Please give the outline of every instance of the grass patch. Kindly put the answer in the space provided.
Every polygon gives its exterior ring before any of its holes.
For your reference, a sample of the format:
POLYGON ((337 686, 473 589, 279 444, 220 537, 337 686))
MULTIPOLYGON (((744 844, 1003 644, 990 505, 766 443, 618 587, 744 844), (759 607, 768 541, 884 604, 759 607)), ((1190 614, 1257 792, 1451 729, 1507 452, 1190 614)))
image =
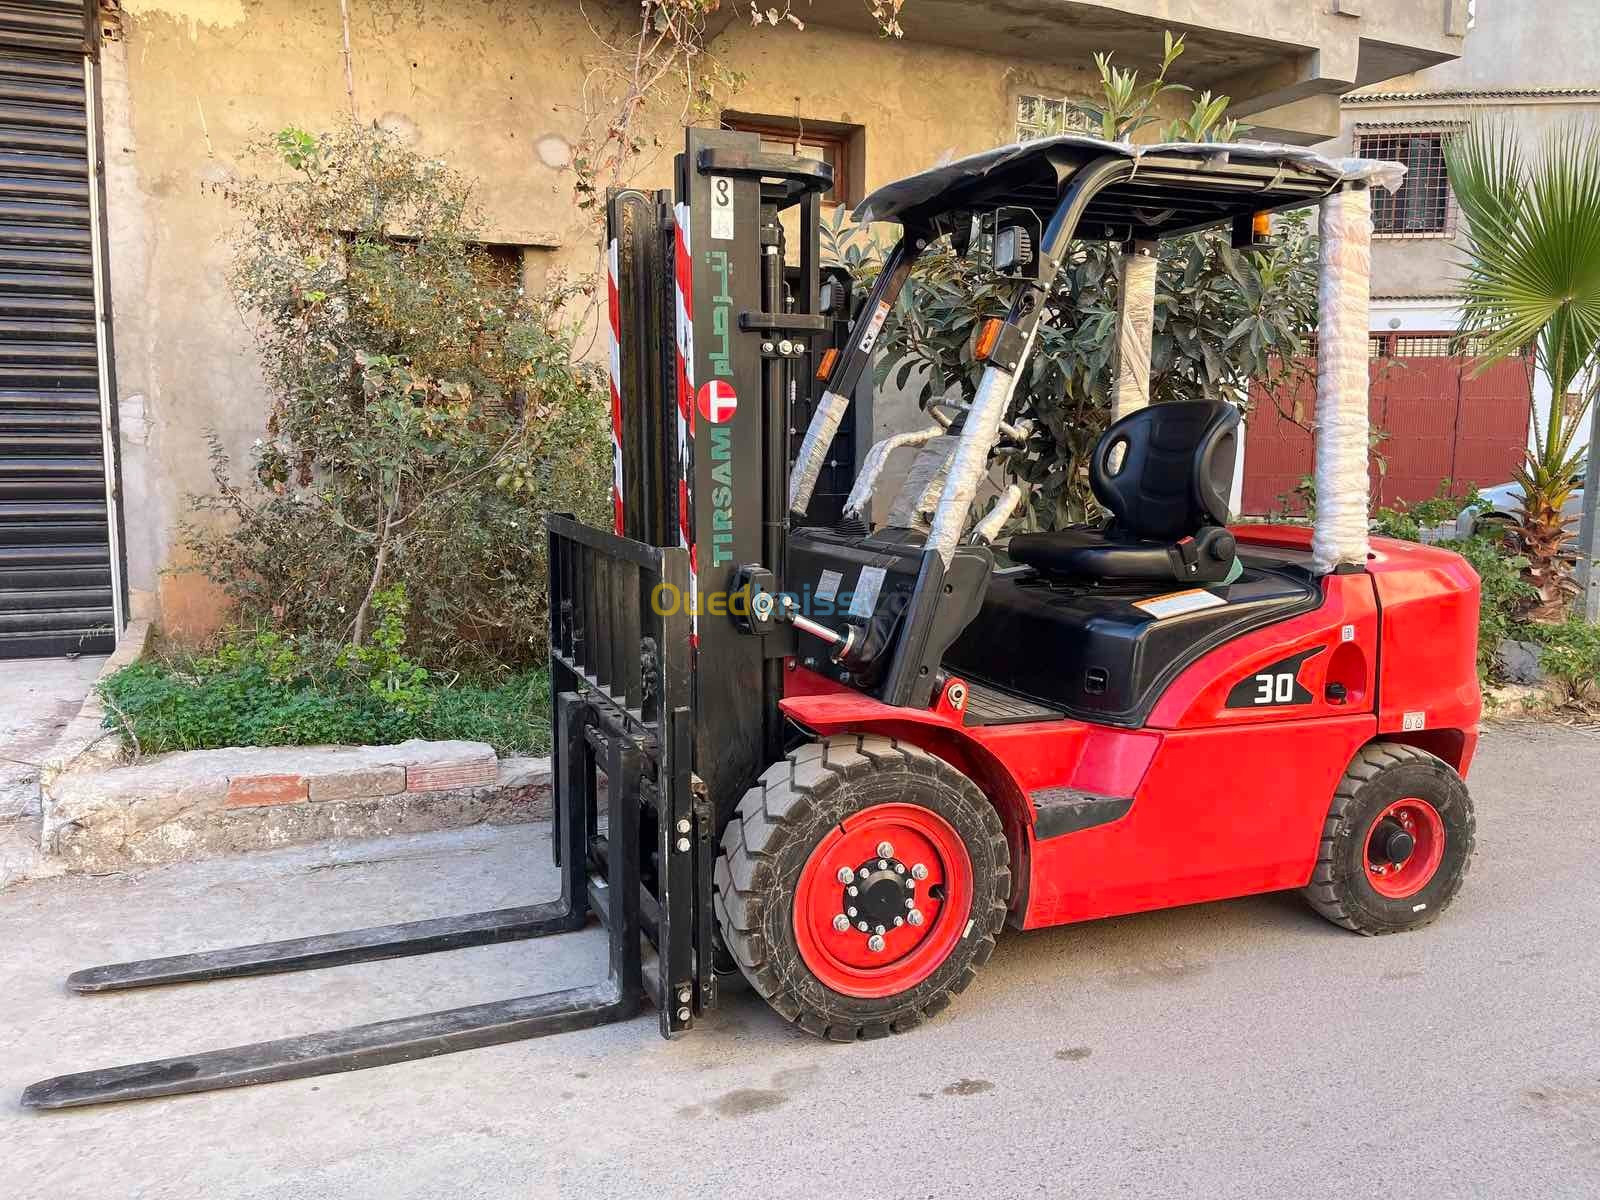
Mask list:
POLYGON ((108 709, 107 726, 119 730, 126 745, 141 754, 235 746, 282 746, 332 744, 383 745, 415 738, 485 741, 502 754, 547 753, 550 739, 550 690, 547 670, 532 670, 489 682, 467 682, 435 676, 408 663, 399 667, 356 660, 345 654, 321 659, 273 633, 262 633, 226 644, 213 655, 145 659, 118 672, 99 685, 108 709))

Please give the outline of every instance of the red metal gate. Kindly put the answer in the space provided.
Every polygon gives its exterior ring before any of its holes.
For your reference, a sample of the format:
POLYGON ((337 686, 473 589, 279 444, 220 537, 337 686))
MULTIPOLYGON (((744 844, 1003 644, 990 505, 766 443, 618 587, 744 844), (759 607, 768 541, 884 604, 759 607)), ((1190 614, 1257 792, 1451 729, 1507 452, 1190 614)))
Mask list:
MULTIPOLYGON (((1457 488, 1507 483, 1527 444, 1530 410, 1532 356, 1505 360, 1476 375, 1474 358, 1450 353, 1451 333, 1401 333, 1371 334, 1370 418, 1374 428, 1388 435, 1379 443, 1372 473, 1373 504, 1413 503, 1435 495, 1444 481, 1457 488)), ((1243 510, 1247 516, 1304 509, 1295 489, 1313 470, 1314 361, 1306 361, 1303 376, 1274 399, 1259 388, 1252 388, 1253 409, 1247 425, 1243 510)))

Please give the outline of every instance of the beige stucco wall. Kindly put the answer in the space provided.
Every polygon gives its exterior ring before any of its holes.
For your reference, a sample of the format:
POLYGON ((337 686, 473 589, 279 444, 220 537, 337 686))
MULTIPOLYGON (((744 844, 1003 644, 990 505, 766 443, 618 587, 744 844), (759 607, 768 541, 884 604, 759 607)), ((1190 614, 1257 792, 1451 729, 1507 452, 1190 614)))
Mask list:
MULTIPOLYGON (((177 529, 188 493, 208 488, 206 436, 214 429, 239 464, 261 431, 265 406, 247 327, 235 309, 224 278, 230 214, 216 186, 247 167, 240 154, 248 141, 289 124, 325 128, 349 112, 338 4, 285 0, 124 0, 120 39, 107 42, 103 57, 109 234, 130 583, 135 611, 160 617, 175 633, 200 632, 216 621, 221 607, 210 585, 183 567, 177 529)), ((577 97, 598 45, 577 4, 547 0, 350 0, 355 103, 360 119, 381 121, 479 179, 491 239, 523 245, 532 283, 555 264, 582 273, 596 265, 595 217, 575 209, 568 161, 584 127, 577 97)), ((1082 93, 1091 78, 1081 67, 1029 66, 957 49, 900 43, 824 28, 758 31, 734 24, 714 44, 718 58, 749 81, 727 100, 739 111, 863 125, 866 186, 1010 139, 1017 92, 1082 93)), ((669 186, 673 150, 682 142, 677 110, 664 108, 652 127, 662 146, 634 177, 642 186, 669 186)), ((597 21, 633 10, 589 0, 588 14, 597 21)), ((1095 46, 1085 43, 1077 61, 1086 65, 1095 46)))
MULTIPOLYGON (((1571 120, 1600 121, 1600 96, 1548 94, 1549 89, 1595 89, 1600 83, 1595 67, 1594 0, 1544 0, 1539 4, 1481 3, 1474 24, 1464 41, 1460 59, 1387 80, 1360 92, 1381 102, 1353 103, 1348 97, 1342 109, 1341 137, 1318 148, 1328 153, 1351 154, 1357 137, 1391 124, 1452 128, 1477 119, 1505 122, 1532 151, 1549 131, 1571 120), (1380 101, 1385 93, 1448 93, 1447 98, 1424 103, 1380 101)), ((1437 297, 1455 292, 1466 245, 1458 226, 1457 237, 1377 238, 1373 245, 1373 295, 1386 298, 1437 297)))

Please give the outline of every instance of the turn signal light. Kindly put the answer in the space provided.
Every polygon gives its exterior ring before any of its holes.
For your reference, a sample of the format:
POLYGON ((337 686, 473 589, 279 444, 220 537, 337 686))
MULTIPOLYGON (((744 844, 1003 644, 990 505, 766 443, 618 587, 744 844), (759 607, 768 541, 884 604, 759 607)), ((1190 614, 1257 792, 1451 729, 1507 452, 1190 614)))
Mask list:
POLYGON ((1271 216, 1270 212, 1262 211, 1254 214, 1252 220, 1252 232, 1255 238, 1262 240, 1269 239, 1272 233, 1271 216))
POLYGON ((982 325, 977 336, 974 352, 975 358, 980 361, 986 361, 993 352, 998 342, 1004 323, 1000 318, 989 318, 982 325))
POLYGON ((823 352, 814 377, 820 381, 826 380, 830 375, 839 357, 839 350, 835 348, 828 348, 823 352))

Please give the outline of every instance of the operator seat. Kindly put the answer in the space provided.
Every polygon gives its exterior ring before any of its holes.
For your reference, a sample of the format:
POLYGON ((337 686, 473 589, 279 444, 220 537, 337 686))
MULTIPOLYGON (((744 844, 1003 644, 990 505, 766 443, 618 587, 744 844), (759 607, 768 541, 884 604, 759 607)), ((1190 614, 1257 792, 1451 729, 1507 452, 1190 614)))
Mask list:
POLYGON ((1009 557, 1047 574, 1081 579, 1213 583, 1226 581, 1236 570, 1235 539, 1226 529, 1240 418, 1237 408, 1223 401, 1178 401, 1148 405, 1115 421, 1100 438, 1089 466, 1092 491, 1111 516, 1105 527, 1075 527, 1060 531, 1014 535, 1009 542, 1009 557))

